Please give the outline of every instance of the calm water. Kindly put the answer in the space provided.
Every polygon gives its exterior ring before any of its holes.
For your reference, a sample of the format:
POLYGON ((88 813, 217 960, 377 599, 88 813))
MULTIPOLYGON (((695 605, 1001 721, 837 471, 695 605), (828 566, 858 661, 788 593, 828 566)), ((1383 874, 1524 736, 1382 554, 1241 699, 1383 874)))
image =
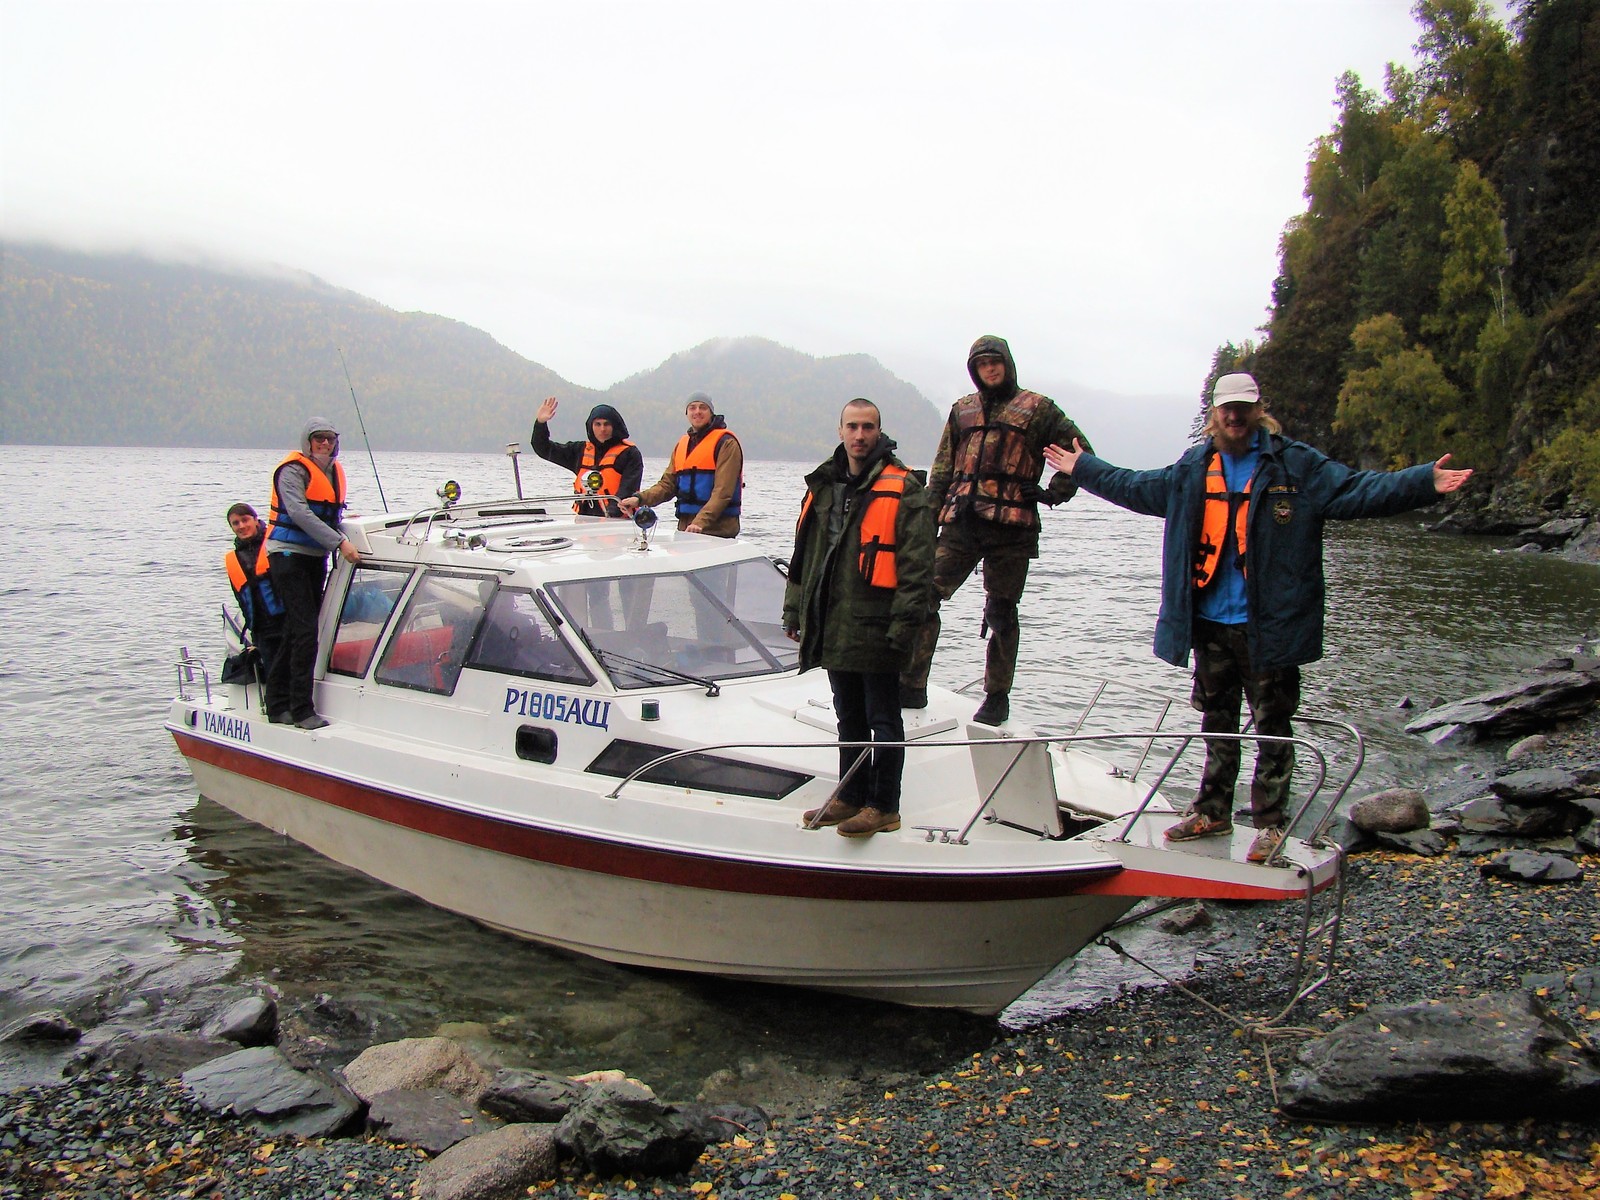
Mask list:
MULTIPOLYGON (((431 1033, 441 1022, 469 1021, 505 1061, 568 1069, 620 1065, 678 1095, 722 1067, 781 1086, 786 1071, 871 1075, 915 1066, 982 1032, 944 1014, 864 1013, 859 1002, 628 970, 552 953, 485 930, 363 879, 202 801, 161 723, 175 683, 171 663, 181 645, 211 663, 219 659, 221 604, 230 600, 219 557, 230 544, 222 513, 236 498, 262 505, 276 452, 41 448, 0 446, 0 700, 0 1024, 43 1006, 100 1013, 139 993, 237 977, 269 976, 291 1003, 322 992, 359 999, 389 1014, 395 1035, 431 1033), (870 1020, 892 1025, 892 1034, 843 1050, 821 1033, 870 1020)), ((1416 518, 1335 526, 1330 533, 1330 655, 1306 675, 1306 707, 1356 723, 1370 739, 1364 786, 1415 778, 1452 761, 1402 732, 1398 700, 1455 698, 1566 648, 1600 621, 1600 572, 1544 557, 1503 552, 1491 542, 1421 535, 1416 518)), ((1188 677, 1150 655, 1161 524, 1083 497, 1052 515, 1024 605, 1025 716, 1060 724, 1102 675, 1184 699, 1188 677)), ((378 455, 391 511, 422 508, 445 477, 460 480, 468 499, 511 494, 504 456, 378 455)), ((747 535, 773 553, 786 554, 805 464, 753 463, 747 468, 747 535)), ((958 685, 981 673, 980 588, 972 584, 948 608, 936 677, 958 685)), ((1056 973, 1014 1010, 1013 1019, 1048 1017, 1106 985, 1089 964, 1056 973)), ((354 504, 366 512, 380 507, 365 454, 347 452, 354 504)), ((557 471, 527 456, 522 467, 528 489, 566 487, 557 471)), ((0 1084, 20 1070, 0 1061, 0 1084)))

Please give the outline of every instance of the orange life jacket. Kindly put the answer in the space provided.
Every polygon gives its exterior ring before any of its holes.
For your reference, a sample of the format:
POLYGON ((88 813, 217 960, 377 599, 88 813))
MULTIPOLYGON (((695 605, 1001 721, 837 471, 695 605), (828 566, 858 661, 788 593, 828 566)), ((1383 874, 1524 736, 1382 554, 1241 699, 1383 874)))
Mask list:
POLYGON ((1229 532, 1230 519, 1241 571, 1245 569, 1249 502, 1252 481, 1247 481, 1243 493, 1233 494, 1228 491, 1220 454, 1213 450, 1207 460, 1205 491, 1200 538, 1195 552, 1193 577, 1196 588, 1205 588, 1214 578, 1229 532))
MULTIPOLYGON (((253 631, 260 616, 280 616, 285 610, 278 600, 269 578, 247 569, 240 559, 239 552, 235 547, 224 554, 224 564, 233 590, 241 606, 247 627, 253 631)), ((265 558, 265 539, 257 549, 253 565, 265 558)))
MULTIPOLYGON (((622 476, 615 464, 622 453, 634 445, 630 440, 624 440, 610 446, 597 460, 595 455, 596 447, 592 441, 585 442, 579 467, 574 479, 574 493, 587 494, 586 478, 592 471, 598 471, 601 477, 601 484, 595 495, 617 496, 621 490, 622 476)), ((603 515, 605 511, 600 501, 576 501, 573 507, 575 512, 582 514, 603 515)))
MULTIPOLYGON (((681 519, 697 515, 711 497, 714 488, 716 467, 716 451, 723 437, 734 436, 726 427, 709 430, 691 449, 689 434, 683 435, 675 445, 671 459, 671 469, 675 476, 675 492, 676 514, 681 519)), ((736 516, 741 514, 743 481, 742 476, 736 483, 733 495, 723 512, 722 516, 736 516)))
MULTIPOLYGON (((898 582, 895 535, 899 506, 909 471, 889 463, 867 490, 859 525, 858 569, 869 586, 895 588, 898 582)), ((796 527, 798 533, 809 515, 814 496, 808 489, 796 527)))
POLYGON ((272 541, 321 548, 321 544, 295 525, 281 505, 276 487, 278 476, 290 464, 305 466, 309 475, 305 497, 312 514, 330 526, 337 528, 345 506, 346 478, 342 464, 335 458, 332 463, 335 479, 330 481, 325 471, 309 457, 295 450, 274 470, 270 496, 270 519, 256 565, 256 575, 267 575, 269 571, 268 559, 272 541))
POLYGON ((969 395, 956 402, 952 415, 958 430, 952 465, 952 476, 939 517, 940 525, 952 523, 964 510, 983 520, 1026 528, 1039 527, 1037 504, 1024 498, 1024 484, 1036 484, 1046 463, 1029 445, 1026 434, 1035 413, 1047 398, 1037 393, 1021 390, 986 416, 980 394, 969 395))

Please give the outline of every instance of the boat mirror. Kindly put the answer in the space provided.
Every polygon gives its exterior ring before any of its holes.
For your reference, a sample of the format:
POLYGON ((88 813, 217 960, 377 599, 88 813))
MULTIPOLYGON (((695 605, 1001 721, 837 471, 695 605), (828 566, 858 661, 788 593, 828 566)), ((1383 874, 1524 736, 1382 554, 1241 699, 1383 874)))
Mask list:
POLYGON ((438 491, 437 494, 446 508, 452 506, 460 499, 461 491, 459 483, 454 480, 447 480, 438 491))

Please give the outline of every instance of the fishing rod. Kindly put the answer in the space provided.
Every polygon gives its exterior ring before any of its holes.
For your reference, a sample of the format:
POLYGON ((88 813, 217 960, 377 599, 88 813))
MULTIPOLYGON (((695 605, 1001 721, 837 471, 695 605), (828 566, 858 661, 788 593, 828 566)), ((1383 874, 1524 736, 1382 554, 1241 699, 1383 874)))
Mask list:
POLYGON ((387 504, 370 442, 345 360, 341 347, 337 349, 350 393, 374 474, 384 512, 388 512, 387 504))

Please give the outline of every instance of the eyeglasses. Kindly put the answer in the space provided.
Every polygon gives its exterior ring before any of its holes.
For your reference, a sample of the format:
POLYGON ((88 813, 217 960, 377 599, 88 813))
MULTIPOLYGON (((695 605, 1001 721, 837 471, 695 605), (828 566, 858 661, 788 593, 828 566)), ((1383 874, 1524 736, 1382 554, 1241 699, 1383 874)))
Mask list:
POLYGON ((312 442, 323 442, 332 443, 337 441, 337 435, 332 433, 313 433, 309 439, 312 442))

